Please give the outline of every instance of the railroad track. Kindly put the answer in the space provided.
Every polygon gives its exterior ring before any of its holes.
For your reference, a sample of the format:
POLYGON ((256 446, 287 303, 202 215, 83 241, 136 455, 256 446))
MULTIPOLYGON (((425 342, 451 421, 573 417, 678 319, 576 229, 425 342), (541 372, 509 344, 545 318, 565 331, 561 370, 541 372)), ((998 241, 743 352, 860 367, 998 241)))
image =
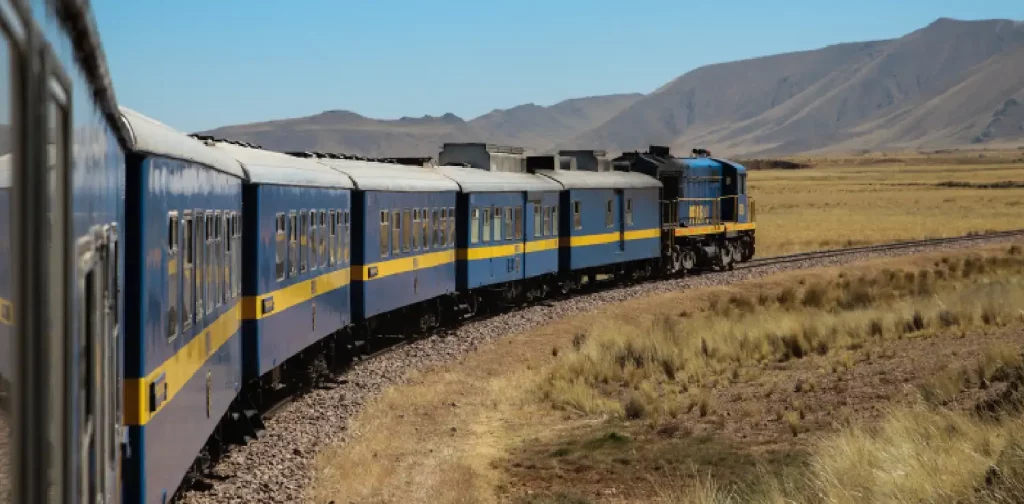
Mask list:
POLYGON ((748 262, 736 265, 736 269, 744 269, 816 259, 882 251, 896 250, 949 243, 989 240, 995 238, 1019 236, 1024 236, 1024 229, 1017 229, 980 234, 963 235, 959 236, 895 242, 864 246, 842 248, 799 253, 755 259, 748 262))

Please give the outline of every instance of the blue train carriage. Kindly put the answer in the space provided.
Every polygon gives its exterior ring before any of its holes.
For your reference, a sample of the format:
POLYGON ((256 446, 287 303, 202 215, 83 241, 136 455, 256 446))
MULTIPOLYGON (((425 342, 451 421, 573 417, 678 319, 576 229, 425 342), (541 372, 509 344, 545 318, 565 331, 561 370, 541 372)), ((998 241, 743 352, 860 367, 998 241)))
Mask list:
POLYGON ((637 279, 647 277, 654 273, 661 263, 662 229, 658 214, 658 196, 662 185, 657 179, 643 174, 626 171, 613 171, 603 151, 581 150, 577 151, 561 151, 557 157, 549 156, 532 157, 529 161, 533 172, 552 179, 563 186, 559 204, 560 272, 569 284, 563 288, 570 288, 580 284, 584 278, 591 282, 597 274, 625 275, 637 279))
POLYGON ((651 146, 646 153, 626 153, 612 161, 617 170, 632 170, 658 178, 663 184, 661 215, 663 226, 674 229, 669 261, 673 270, 688 270, 698 266, 729 269, 737 262, 747 261, 754 256, 755 225, 751 198, 747 194, 747 176, 745 168, 741 164, 710 157, 708 150, 694 149, 692 157, 674 157, 667 147, 651 146))
MULTIPOLYGON (((335 337, 351 324, 350 295, 350 266, 352 251, 351 179, 317 162, 236 142, 217 141, 209 137, 197 137, 212 147, 238 160, 249 175, 243 187, 242 295, 243 377, 247 383, 262 379, 266 384, 303 379, 302 374, 325 344, 333 354, 335 337)), ((261 401, 271 398, 250 398, 261 401)))
POLYGON ((172 497, 237 395, 242 382, 241 293, 242 184, 246 173, 232 157, 134 111, 122 108, 123 116, 133 135, 127 163, 126 295, 125 420, 129 428, 130 455, 124 464, 126 502, 162 502, 172 497))
POLYGON ((458 184, 460 188, 456 209, 458 257, 457 286, 460 293, 467 293, 463 305, 469 308, 468 313, 474 313, 481 300, 493 299, 503 303, 544 297, 558 272, 558 200, 562 185, 548 178, 526 172, 526 159, 521 148, 477 143, 447 143, 439 155, 438 171, 458 184))
POLYGON ((342 155, 298 154, 317 157, 317 161, 349 177, 355 186, 352 198, 353 246, 352 257, 352 316, 360 336, 367 334, 399 334, 436 327, 456 292, 455 213, 458 184, 430 168, 394 163, 347 159, 342 155))
POLYGON ((6 1, 0 9, 0 90, 0 261, 0 373, 3 384, 0 412, 0 500, 14 502, 111 502, 119 499, 121 424, 120 364, 122 341, 122 256, 118 238, 123 236, 124 154, 125 130, 120 120, 104 54, 88 2, 65 0, 6 1))

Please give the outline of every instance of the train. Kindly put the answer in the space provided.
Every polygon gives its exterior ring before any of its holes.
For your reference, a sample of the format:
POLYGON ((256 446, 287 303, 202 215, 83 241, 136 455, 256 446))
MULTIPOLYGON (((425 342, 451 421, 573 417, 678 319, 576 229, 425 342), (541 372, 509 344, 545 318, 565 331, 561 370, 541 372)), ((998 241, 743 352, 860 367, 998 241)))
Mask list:
POLYGON ((0 108, 0 224, 0 459, 0 502, 170 503, 231 446, 259 436, 266 407, 387 338, 427 333, 486 312, 510 309, 553 296, 568 296, 602 282, 635 282, 703 269, 726 270, 755 256, 755 207, 743 165, 698 148, 681 157, 662 145, 613 156, 599 150, 565 150, 543 155, 489 143, 446 143, 430 158, 370 158, 330 152, 277 152, 239 141, 182 132, 118 103, 89 5, 81 0, 0 0, 0 19, 9 66, 0 76, 7 105, 0 108))

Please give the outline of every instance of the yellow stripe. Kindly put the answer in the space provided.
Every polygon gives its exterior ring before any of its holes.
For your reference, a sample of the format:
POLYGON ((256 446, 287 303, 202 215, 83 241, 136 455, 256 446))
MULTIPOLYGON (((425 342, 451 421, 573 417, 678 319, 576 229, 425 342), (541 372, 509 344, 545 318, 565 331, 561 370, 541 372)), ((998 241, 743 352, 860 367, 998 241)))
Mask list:
MULTIPOLYGON (((618 242, 620 239, 620 232, 612 232, 612 233, 578 236, 572 236, 568 243, 573 247, 577 247, 604 244, 618 242)), ((634 240, 656 238, 660 237, 661 230, 657 228, 626 231, 623 237, 626 241, 634 240)), ((561 244, 566 245, 564 237, 561 244)))
POLYGON ((299 282, 271 292, 255 296, 246 296, 243 301, 242 320, 258 320, 268 316, 282 312, 294 306, 310 300, 317 296, 333 291, 350 283, 351 269, 346 267, 336 271, 325 273, 315 278, 299 282), (272 311, 268 313, 263 312, 264 304, 263 300, 272 298, 272 311))
POLYGON ((7 325, 13 325, 13 307, 12 303, 0 297, 0 323, 7 325))
POLYGON ((557 249, 559 245, 559 238, 552 238, 550 239, 528 241, 526 244, 526 253, 538 252, 557 249))
POLYGON ((126 425, 144 425, 163 409, 195 374, 199 372, 213 354, 239 331, 240 323, 240 304, 236 303, 203 331, 196 335, 170 358, 144 378, 125 379, 124 394, 125 406, 124 421, 126 425), (163 375, 162 383, 157 386, 166 388, 157 395, 165 395, 163 402, 156 406, 155 411, 150 411, 150 386, 163 375))
POLYGON ((456 253, 454 249, 422 254, 417 256, 400 258, 364 265, 353 265, 353 280, 364 281, 377 279, 392 275, 434 267, 455 261, 456 253), (371 271, 376 268, 376 275, 371 276, 371 271))
POLYGON ((509 256, 522 253, 523 247, 522 243, 491 246, 483 247, 478 247, 466 249, 459 249, 457 256, 459 260, 473 260, 486 259, 509 256))
POLYGON ((177 259, 172 259, 168 261, 168 276, 171 276, 176 275, 177 271, 177 259))
POLYGON ((675 236, 693 236, 698 235, 722 233, 726 231, 726 227, 722 224, 717 225, 677 228, 675 230, 675 236))
POLYGON ((730 223, 726 224, 727 230, 732 231, 739 231, 754 230, 756 227, 756 223, 730 223))

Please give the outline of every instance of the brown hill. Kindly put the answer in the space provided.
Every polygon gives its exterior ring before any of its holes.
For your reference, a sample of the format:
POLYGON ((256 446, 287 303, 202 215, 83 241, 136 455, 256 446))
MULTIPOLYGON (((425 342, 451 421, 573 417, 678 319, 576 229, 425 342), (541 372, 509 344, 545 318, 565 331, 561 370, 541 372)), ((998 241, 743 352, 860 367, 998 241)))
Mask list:
POLYGON ((612 152, 644 148, 653 142, 685 149, 703 147, 732 155, 771 155, 818 151, 938 148, 975 145, 1017 145, 1024 142, 1024 23, 1005 20, 967 21, 942 19, 898 39, 840 44, 818 49, 705 66, 682 75, 647 95, 625 94, 569 100, 547 107, 531 104, 490 112, 467 122, 453 115, 378 121, 345 111, 331 111, 308 117, 219 128, 206 133, 254 142, 276 150, 326 150, 371 155, 436 155, 439 146, 445 141, 484 141, 522 146, 542 153, 557 148, 602 148, 612 152))
POLYGON ((558 142, 567 140, 606 121, 643 95, 637 94, 623 94, 567 100, 548 107, 531 104, 518 106, 507 110, 496 110, 467 122, 451 113, 440 117, 425 116, 420 118, 403 117, 397 120, 371 119, 349 111, 328 111, 314 116, 222 127, 202 133, 250 142, 275 150, 315 150, 377 156, 435 156, 443 142, 462 141, 485 141, 523 146, 539 151, 550 149, 558 142))
POLYGON ((1024 141, 1024 106, 1024 23, 1002 20, 965 22, 941 18, 927 27, 895 40, 834 45, 818 50, 779 55, 701 67, 678 78, 636 102, 605 123, 563 144, 568 147, 598 145, 610 150, 640 149, 651 143, 664 143, 678 147, 700 146, 735 154, 771 154, 844 149, 881 149, 1024 141))

